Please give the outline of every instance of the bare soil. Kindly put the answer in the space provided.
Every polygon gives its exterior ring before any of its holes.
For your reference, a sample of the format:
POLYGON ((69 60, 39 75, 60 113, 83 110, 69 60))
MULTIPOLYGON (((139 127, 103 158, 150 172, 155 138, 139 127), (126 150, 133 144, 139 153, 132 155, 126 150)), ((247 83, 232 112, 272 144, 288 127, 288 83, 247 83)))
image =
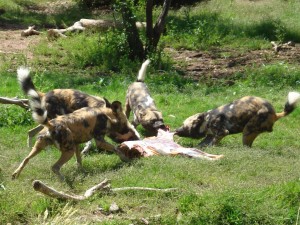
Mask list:
MULTIPOLYGON (((232 74, 239 72, 243 73, 247 67, 258 67, 265 64, 265 65, 277 62, 296 63, 300 63, 300 44, 280 50, 279 52, 275 52, 270 43, 270 48, 267 50, 255 50, 242 53, 233 49, 220 49, 216 48, 209 51, 176 50, 171 48, 166 49, 169 53, 176 63, 176 66, 178 70, 182 71, 183 75, 196 80, 203 78, 230 78, 232 74)), ((0 54, 10 55, 19 54, 23 54, 29 60, 33 58, 33 55, 30 48, 39 42, 43 36, 37 36, 21 37, 21 31, 20 27, 14 27, 10 29, 6 27, 0 26, 0 54)))

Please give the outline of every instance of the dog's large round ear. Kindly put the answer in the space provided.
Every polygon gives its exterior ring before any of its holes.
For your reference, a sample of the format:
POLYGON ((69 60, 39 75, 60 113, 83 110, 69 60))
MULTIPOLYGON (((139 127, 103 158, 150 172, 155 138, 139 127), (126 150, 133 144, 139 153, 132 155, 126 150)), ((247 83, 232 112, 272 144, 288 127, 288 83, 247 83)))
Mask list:
POLYGON ((122 112, 122 106, 121 102, 117 101, 113 101, 115 102, 112 102, 111 107, 110 107, 114 113, 118 113, 122 112))

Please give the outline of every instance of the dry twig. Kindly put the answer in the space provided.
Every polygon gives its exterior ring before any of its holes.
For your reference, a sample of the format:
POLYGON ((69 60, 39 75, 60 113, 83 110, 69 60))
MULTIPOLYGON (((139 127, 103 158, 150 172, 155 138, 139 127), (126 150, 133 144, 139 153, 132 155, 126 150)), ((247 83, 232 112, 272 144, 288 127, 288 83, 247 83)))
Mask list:
POLYGON ((28 99, 24 99, 12 98, 0 97, 0 103, 3 104, 14 104, 26 109, 29 109, 29 103, 28 99))

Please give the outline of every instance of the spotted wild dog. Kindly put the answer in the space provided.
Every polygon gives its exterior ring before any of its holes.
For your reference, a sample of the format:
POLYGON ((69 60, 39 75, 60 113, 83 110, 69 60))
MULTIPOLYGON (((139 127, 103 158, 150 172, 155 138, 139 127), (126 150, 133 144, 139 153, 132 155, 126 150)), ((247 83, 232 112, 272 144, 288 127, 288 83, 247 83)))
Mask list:
POLYGON ((81 166, 81 155, 79 149, 79 144, 84 143, 94 138, 96 142, 97 147, 108 151, 115 152, 115 148, 112 144, 108 143, 104 140, 105 135, 112 136, 118 138, 123 139, 123 135, 119 133, 125 129, 131 131, 126 133, 126 140, 131 137, 127 137, 129 133, 133 136, 138 136, 138 134, 133 127, 128 121, 126 116, 119 101, 113 101, 110 108, 102 107, 85 107, 77 110, 69 114, 58 116, 52 120, 47 117, 48 112, 46 109, 45 104, 35 90, 31 89, 28 93, 30 100, 30 107, 31 105, 33 119, 44 126, 43 130, 39 132, 37 140, 30 153, 22 162, 12 175, 13 179, 18 177, 23 169, 29 161, 32 158, 42 151, 47 146, 54 145, 61 151, 61 155, 59 159, 52 167, 52 171, 62 179, 65 179, 60 172, 60 168, 71 159, 74 154, 76 155, 77 163, 80 168, 81 166))
MULTIPOLYGON (((33 83, 31 78, 29 69, 25 67, 20 67, 17 72, 18 80, 23 91, 27 95, 30 90, 36 91, 41 99, 42 104, 44 104, 47 111, 47 115, 48 119, 52 119, 58 116, 74 112, 74 111, 84 107, 96 107, 100 108, 105 107, 110 107, 109 101, 105 98, 101 98, 96 96, 92 96, 78 90, 70 89, 55 89, 48 92, 44 93, 37 91, 33 83)), ((30 145, 32 139, 37 133, 43 129, 43 126, 39 125, 38 127, 34 128, 28 132, 28 145, 30 145)), ((113 139, 117 142, 119 142, 122 140, 113 139)))
POLYGON ((127 91, 125 109, 126 114, 128 119, 132 110, 134 118, 132 123, 135 127, 140 124, 141 124, 146 131, 149 136, 157 134, 158 129, 168 130, 166 126, 165 126, 161 112, 157 110, 154 100, 151 98, 150 93, 148 88, 144 82, 146 74, 146 69, 150 62, 148 58, 142 65, 139 71, 138 76, 136 82, 132 83, 129 87, 127 91))
POLYGON ((300 93, 296 92, 289 92, 287 101, 284 108, 283 112, 280 113, 276 113, 272 105, 267 101, 261 98, 252 96, 247 96, 212 110, 191 116, 185 120, 180 128, 176 129, 175 134, 182 137, 200 138, 204 138, 199 145, 202 146, 211 146, 220 142, 226 135, 239 133, 243 132, 243 138, 242 140, 244 145, 251 147, 253 142, 258 135, 264 132, 272 132, 274 123, 279 119, 291 113, 295 109, 296 105, 300 98, 300 93))

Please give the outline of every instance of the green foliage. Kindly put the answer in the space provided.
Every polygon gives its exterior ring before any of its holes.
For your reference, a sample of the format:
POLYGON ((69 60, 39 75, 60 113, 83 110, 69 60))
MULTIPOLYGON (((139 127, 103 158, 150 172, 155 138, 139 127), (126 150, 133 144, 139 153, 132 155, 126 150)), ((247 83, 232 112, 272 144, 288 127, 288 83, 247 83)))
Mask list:
POLYGON ((17 106, 9 106, 7 107, 1 107, 0 110, 0 127, 11 127, 23 125, 29 125, 33 124, 33 120, 31 118, 30 114, 23 109, 19 109, 19 107, 17 106))

